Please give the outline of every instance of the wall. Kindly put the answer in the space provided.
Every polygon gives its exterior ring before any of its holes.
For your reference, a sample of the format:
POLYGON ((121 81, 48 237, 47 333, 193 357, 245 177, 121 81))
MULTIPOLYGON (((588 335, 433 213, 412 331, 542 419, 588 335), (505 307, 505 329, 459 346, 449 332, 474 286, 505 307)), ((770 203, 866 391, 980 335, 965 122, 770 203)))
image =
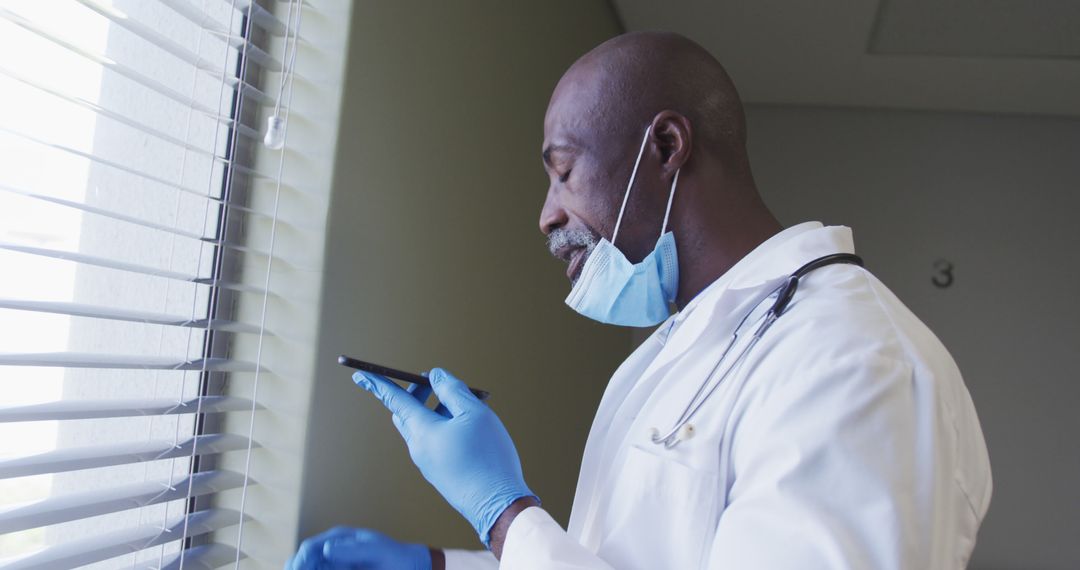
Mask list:
POLYGON ((373 527, 401 539, 472 548, 480 546, 470 526, 439 497, 414 469, 385 409, 351 383, 348 372, 334 362, 341 352, 415 371, 441 365, 494 394, 491 403, 514 436, 530 486, 543 498, 546 508, 565 524, 588 427, 607 379, 629 350, 630 333, 587 322, 562 305, 568 288, 562 263, 550 257, 536 225, 547 185, 539 157, 544 109, 555 82, 575 58, 619 30, 605 2, 504 3, 478 0, 466 2, 354 2, 344 101, 329 217, 315 381, 307 437, 299 535, 306 536, 337 524, 373 527))
POLYGON ((1080 241, 1075 215, 1080 208, 1080 121, 1051 118, 753 106, 748 110, 751 154, 757 179, 766 200, 786 225, 812 219, 854 227, 857 248, 872 269, 939 335, 959 363, 977 407, 990 450, 995 487, 991 507, 979 537, 971 568, 1080 568, 1080 544, 1075 540, 1080 526, 1080 459, 1074 438, 1080 433, 1080 388, 1075 365, 1080 336, 1080 303, 1075 295, 1080 276, 1075 247, 1080 241), (952 286, 943 289, 932 284, 938 259, 953 264, 952 286))

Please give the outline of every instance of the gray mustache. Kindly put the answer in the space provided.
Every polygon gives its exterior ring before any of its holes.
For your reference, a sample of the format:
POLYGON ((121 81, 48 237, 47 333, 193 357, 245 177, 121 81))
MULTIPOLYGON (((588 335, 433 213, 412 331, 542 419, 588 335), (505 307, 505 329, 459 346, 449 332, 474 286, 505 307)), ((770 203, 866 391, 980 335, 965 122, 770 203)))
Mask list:
POLYGON ((553 256, 557 256, 557 252, 561 249, 568 247, 584 247, 589 251, 598 244, 600 237, 588 230, 572 230, 564 228, 557 228, 548 235, 547 244, 549 251, 553 256))

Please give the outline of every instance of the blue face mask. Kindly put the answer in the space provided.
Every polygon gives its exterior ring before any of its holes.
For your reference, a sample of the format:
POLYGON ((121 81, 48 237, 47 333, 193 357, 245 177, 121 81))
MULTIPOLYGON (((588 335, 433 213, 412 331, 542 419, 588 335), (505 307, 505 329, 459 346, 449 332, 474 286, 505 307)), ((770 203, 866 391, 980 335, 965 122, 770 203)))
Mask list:
POLYGON ((566 301, 567 305, 582 315, 604 323, 625 326, 645 327, 658 324, 670 315, 669 304, 674 300, 678 286, 678 263, 674 235, 666 230, 678 178, 678 170, 673 179, 660 236, 654 250, 637 264, 630 263, 622 252, 614 245, 649 133, 647 127, 630 179, 611 240, 602 239, 589 256, 566 301))

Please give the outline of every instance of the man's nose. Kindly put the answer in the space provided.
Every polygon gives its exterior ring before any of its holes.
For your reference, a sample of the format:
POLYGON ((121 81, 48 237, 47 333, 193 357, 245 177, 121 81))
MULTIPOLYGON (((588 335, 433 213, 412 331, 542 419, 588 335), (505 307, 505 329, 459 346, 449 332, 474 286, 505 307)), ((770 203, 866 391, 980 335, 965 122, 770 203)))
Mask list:
POLYGON ((546 236, 556 229, 565 225, 568 220, 568 216, 566 212, 554 197, 553 192, 548 191, 541 213, 539 223, 541 232, 546 236))

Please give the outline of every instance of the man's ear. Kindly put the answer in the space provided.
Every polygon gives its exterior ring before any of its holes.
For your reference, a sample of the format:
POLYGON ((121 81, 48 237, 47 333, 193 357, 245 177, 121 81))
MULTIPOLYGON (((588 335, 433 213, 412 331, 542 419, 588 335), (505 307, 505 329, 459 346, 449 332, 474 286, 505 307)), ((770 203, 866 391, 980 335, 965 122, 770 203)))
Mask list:
POLYGON ((692 151, 692 126, 689 120, 683 115, 673 110, 664 110, 657 114, 653 119, 651 131, 653 140, 660 152, 662 169, 665 175, 672 175, 686 164, 692 151))

